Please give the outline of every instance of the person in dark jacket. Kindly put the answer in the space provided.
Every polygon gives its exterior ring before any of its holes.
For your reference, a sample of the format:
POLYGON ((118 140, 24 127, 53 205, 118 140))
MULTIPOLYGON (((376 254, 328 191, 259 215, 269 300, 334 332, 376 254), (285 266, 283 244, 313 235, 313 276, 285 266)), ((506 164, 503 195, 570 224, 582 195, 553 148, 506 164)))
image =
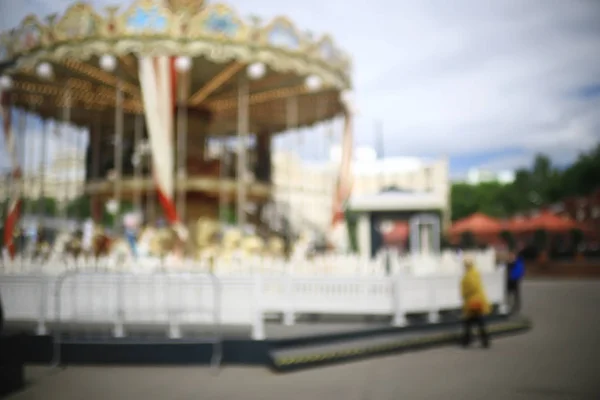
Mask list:
POLYGON ((510 306, 510 313, 513 314, 520 312, 521 306, 521 281, 525 274, 525 264, 523 256, 518 253, 513 253, 507 267, 507 295, 510 306))

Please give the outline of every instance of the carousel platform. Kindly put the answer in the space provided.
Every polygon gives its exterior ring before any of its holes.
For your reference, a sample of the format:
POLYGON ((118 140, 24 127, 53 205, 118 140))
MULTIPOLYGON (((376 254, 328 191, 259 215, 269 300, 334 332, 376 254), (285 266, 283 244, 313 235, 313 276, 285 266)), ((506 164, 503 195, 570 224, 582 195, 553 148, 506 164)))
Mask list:
MULTIPOLYGON (((231 365, 247 365, 266 366, 277 372, 283 372, 382 355, 458 343, 461 325, 456 318, 449 317, 441 322, 433 324, 414 322, 408 326, 396 328, 383 321, 356 322, 328 320, 315 322, 305 321, 289 327, 278 324, 267 324, 266 331, 268 339, 259 341, 250 339, 250 333, 238 328, 223 326, 216 335, 209 327, 184 330, 184 339, 166 339, 164 333, 141 326, 128 328, 128 336, 121 338, 111 337, 108 328, 103 335, 97 326, 77 326, 63 328, 58 345, 54 336, 20 335, 18 340, 19 354, 24 363, 45 363, 59 362, 62 366, 87 364, 138 365, 204 365, 211 364, 215 367, 231 365), (55 357, 58 350, 61 357, 55 357)), ((490 316, 489 328, 493 336, 522 332, 530 329, 531 323, 526 317, 490 316)), ((13 332, 16 325, 8 328, 13 332)))

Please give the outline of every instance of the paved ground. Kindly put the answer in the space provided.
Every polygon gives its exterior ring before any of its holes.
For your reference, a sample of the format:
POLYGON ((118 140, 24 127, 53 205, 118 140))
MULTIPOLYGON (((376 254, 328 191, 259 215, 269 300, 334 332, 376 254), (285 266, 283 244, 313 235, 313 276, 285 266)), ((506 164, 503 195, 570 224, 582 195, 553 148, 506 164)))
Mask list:
POLYGON ((491 350, 446 348, 381 358, 284 375, 274 375, 263 368, 226 368, 217 376, 212 376, 208 369, 195 367, 183 368, 97 368, 74 367, 52 374, 45 368, 29 368, 28 373, 32 384, 27 390, 9 399, 87 399, 195 400, 200 399, 266 399, 307 400, 312 399, 377 400, 381 399, 534 400, 541 399, 600 400, 600 318, 597 313, 600 302, 600 281, 592 282, 534 282, 526 284, 525 311, 534 321, 534 329, 527 334, 496 340, 491 350))

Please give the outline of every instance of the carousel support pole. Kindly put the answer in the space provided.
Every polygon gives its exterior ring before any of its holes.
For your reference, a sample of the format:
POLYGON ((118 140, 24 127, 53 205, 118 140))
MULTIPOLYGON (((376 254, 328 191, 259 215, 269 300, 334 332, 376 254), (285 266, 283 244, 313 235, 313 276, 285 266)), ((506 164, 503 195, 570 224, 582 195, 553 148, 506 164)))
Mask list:
MULTIPOLYGON (((290 154, 288 166, 288 174, 291 174, 288 178, 288 186, 288 217, 286 233, 288 245, 288 249, 291 251, 293 235, 292 234, 293 208, 293 195, 294 189, 293 182, 295 182, 295 178, 292 173, 292 169, 293 165, 292 160, 292 154, 290 154)), ((288 132, 297 128, 298 122, 298 100, 297 96, 291 96, 287 98, 286 105, 286 123, 288 132)))
MULTIPOLYGON (((36 157, 32 157, 31 170, 31 176, 35 177, 29 185, 29 189, 31 192, 31 196, 36 200, 34 204, 31 205, 32 210, 30 212, 33 219, 34 214, 36 220, 32 221, 33 225, 34 237, 30 245, 30 257, 33 258, 36 252, 35 252, 39 239, 40 234, 39 227, 40 227, 39 220, 39 210, 41 203, 41 191, 36 191, 35 179, 36 171, 36 157)), ((33 114, 35 114, 38 103, 33 100, 30 104, 30 108, 33 114)), ((44 121, 40 120, 42 127, 42 135, 44 135, 44 121)), ((42 138, 42 152, 44 146, 43 141, 46 139, 42 138)), ((43 174, 36 178, 38 179, 42 179, 43 174)))
MULTIPOLYGON (((39 204, 37 205, 38 221, 39 226, 43 233, 45 224, 46 202, 46 186, 47 154, 47 145, 48 137, 47 139, 48 129, 48 121, 42 118, 42 135, 41 154, 39 168, 40 189, 39 194, 39 204)), ((38 232, 38 236, 39 234, 42 232, 38 232)))
MULTIPOLYGON (((65 132, 67 128, 71 118, 71 90, 68 86, 64 92, 64 100, 62 114, 62 118, 60 126, 57 123, 56 127, 62 131, 59 135, 61 141, 66 140, 66 136, 65 132)), ((61 186, 63 193, 63 200, 61 204, 61 210, 60 214, 63 233, 68 231, 68 209, 67 209, 69 198, 69 187, 68 176, 65 183, 63 180, 61 186)))
POLYGON ((237 169, 237 223, 239 228, 242 229, 246 226, 246 218, 247 184, 246 180, 247 176, 247 156, 246 151, 249 126, 249 90, 248 79, 245 74, 240 74, 238 92, 238 138, 237 142, 238 146, 237 169))
MULTIPOLYGON (((305 211, 306 182, 306 177, 304 171, 304 167, 301 165, 301 167, 299 171, 299 175, 298 179, 299 183, 299 195, 300 199, 299 214, 299 228, 300 234, 304 229, 306 220, 304 211, 305 211)), ((303 135, 303 131, 299 130, 297 133, 298 147, 300 157, 300 161, 302 165, 302 162, 303 148, 304 144, 303 135)))
POLYGON ((26 131, 27 127, 27 111, 22 109, 19 114, 18 127, 18 134, 21 139, 20 148, 21 156, 20 154, 21 163, 23 170, 21 174, 19 183, 20 187, 19 191, 21 195, 22 200, 22 214, 19 221, 20 229, 18 229, 19 236, 18 237, 20 256, 21 269, 24 270, 25 242, 25 229, 26 227, 24 218, 29 210, 30 201, 27 201, 27 192, 26 175, 25 170, 27 166, 26 161, 27 151, 26 153, 27 145, 26 131))
POLYGON ((177 80, 177 158, 177 189, 178 194, 177 201, 177 213, 181 221, 185 224, 186 204, 187 147, 188 127, 187 102, 189 85, 189 74, 187 69, 183 68, 178 68, 179 77, 177 80))
MULTIPOLYGON (((146 191, 146 212, 148 217, 148 221, 152 221, 153 225, 156 223, 156 194, 155 189, 153 184, 146 191)), ((149 171, 150 169, 149 175, 150 177, 154 176, 154 168, 153 163, 151 159, 154 156, 150 153, 148 157, 150 158, 149 163, 149 171)))
MULTIPOLYGON (((101 138, 102 134, 102 128, 100 116, 97 116, 92 130, 91 131, 90 140, 92 148, 92 173, 90 179, 93 182, 99 181, 100 176, 100 148, 102 144, 101 138)), ((101 202, 97 194, 92 196, 92 217, 95 223, 100 224, 102 218, 101 214, 102 214, 101 202)))
POLYGON ((27 119, 35 114, 36 104, 32 101, 30 101, 27 108, 22 115, 23 121, 22 120, 21 134, 23 138, 22 161, 24 167, 23 182, 24 186, 23 191, 24 194, 28 192, 30 198, 23 205, 23 216, 29 216, 29 226, 25 225, 23 232, 23 255, 29 258, 33 257, 34 243, 31 239, 36 240, 37 234, 37 226, 33 225, 34 221, 32 212, 37 211, 37 206, 33 204, 33 200, 36 198, 33 189, 33 184, 35 180, 35 168, 33 164, 35 157, 27 157, 32 155, 32 151, 27 151, 26 140, 27 142, 27 119), (34 238, 29 238, 26 232, 30 230, 27 228, 31 228, 36 233, 34 238), (31 171, 26 174, 25 171, 31 171))
POLYGON ((135 183, 134 188, 134 206, 137 211, 141 210, 142 207, 141 204, 142 203, 141 198, 142 187, 140 187, 141 183, 141 154, 139 154, 139 145, 142 140, 143 128, 143 119, 141 114, 136 114, 135 118, 134 127, 134 147, 136 154, 137 158, 134 163, 134 179, 135 183))
POLYGON ((113 220, 113 233, 116 234, 119 228, 119 216, 121 209, 122 185, 122 172, 123 162, 122 155, 123 133, 123 97, 122 82, 120 78, 118 79, 116 90, 115 119, 115 125, 114 162, 115 171, 114 178, 114 201, 118 208, 113 220))
POLYGON ((219 221, 221 225, 227 224, 226 216, 227 204, 226 191, 226 187, 227 173, 229 169, 229 157, 227 145, 225 137, 220 142, 220 148, 219 161, 220 161, 219 170, 219 221))
MULTIPOLYGON (((76 162, 76 166, 73 170, 73 177, 75 189, 73 195, 75 199, 79 200, 77 206, 74 211, 75 220, 79 223, 83 221, 80 220, 83 218, 82 203, 85 199, 86 191, 85 186, 81 189, 79 175, 80 177, 80 171, 78 167, 84 150, 82 147, 83 141, 83 131, 79 130, 76 133, 76 152, 77 152, 75 160, 76 162)), ((85 160, 84 162, 84 169, 85 167, 85 160)))
MULTIPOLYGON (((119 211, 121 210, 122 172, 123 161, 122 156, 123 132, 124 117, 123 112, 123 98, 122 81, 120 77, 117 82, 116 92, 115 115, 115 140, 114 153, 115 169, 114 194, 114 200, 117 207, 116 211, 113 215, 113 234, 116 234, 119 226, 119 211)), ((115 323, 113 329, 113 335, 116 337, 125 337, 123 299, 123 282, 119 280, 117 291, 117 314, 115 323)))

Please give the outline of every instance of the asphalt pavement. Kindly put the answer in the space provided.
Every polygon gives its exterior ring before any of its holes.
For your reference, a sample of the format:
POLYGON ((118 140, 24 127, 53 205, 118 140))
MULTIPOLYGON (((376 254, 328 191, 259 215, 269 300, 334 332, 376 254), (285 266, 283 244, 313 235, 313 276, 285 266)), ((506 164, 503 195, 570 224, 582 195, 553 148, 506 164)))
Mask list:
POLYGON ((41 367, 28 367, 27 373, 30 384, 26 390, 8 398, 16 400, 41 399, 47 400, 96 399, 192 400, 203 399, 310 400, 314 399, 375 400, 383 399, 532 400, 542 399, 559 400, 600 400, 600 281, 535 281, 524 284, 524 314, 532 318, 534 326, 530 332, 496 340, 488 351, 475 346, 467 350, 455 347, 448 347, 390 356, 287 374, 277 375, 264 368, 225 367, 218 375, 203 367, 72 367, 57 372, 41 367))

